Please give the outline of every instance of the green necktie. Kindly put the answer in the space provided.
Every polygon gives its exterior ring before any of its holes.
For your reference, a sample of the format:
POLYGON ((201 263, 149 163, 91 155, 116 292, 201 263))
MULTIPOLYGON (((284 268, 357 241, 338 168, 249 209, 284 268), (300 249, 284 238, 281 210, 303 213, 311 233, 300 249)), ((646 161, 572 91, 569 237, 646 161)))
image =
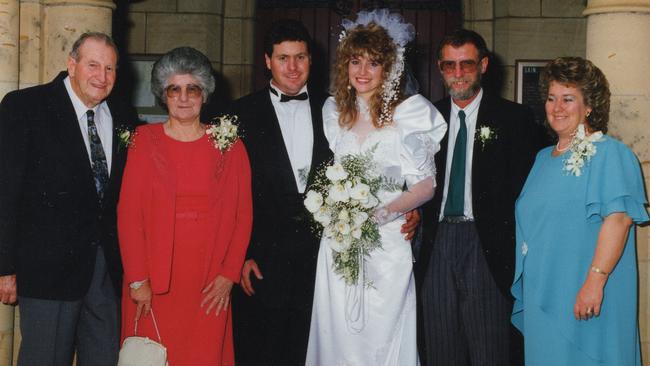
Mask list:
POLYGON ((444 216, 464 216, 465 175, 466 152, 467 138, 467 129, 465 121, 465 112, 461 110, 457 113, 460 121, 460 127, 455 142, 449 181, 447 197, 444 212, 444 216))

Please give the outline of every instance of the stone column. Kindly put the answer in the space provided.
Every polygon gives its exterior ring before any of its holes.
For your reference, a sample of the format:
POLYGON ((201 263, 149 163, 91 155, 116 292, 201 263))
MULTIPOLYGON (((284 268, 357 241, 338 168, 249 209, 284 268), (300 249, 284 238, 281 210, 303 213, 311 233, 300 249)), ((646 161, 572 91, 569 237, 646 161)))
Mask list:
MULTIPOLYGON (((589 0, 587 7, 583 14, 587 16, 587 33, 586 56, 604 72, 609 82, 612 95, 609 127, 611 135, 620 139, 633 149, 642 164, 646 179, 646 187, 650 187, 650 72, 647 62, 650 57, 650 43, 648 37, 650 33, 650 0, 589 0)), ((649 269, 650 258, 649 253, 650 229, 647 227, 637 230, 637 238, 639 269, 639 318, 642 348, 645 358, 650 357, 650 352, 649 269)))
MULTIPOLYGON (((0 3, 0 100, 7 93, 18 88, 19 64, 19 0, 5 0, 0 3)), ((0 304, 0 365, 10 365, 13 358, 13 339, 14 317, 14 307, 0 304)))
POLYGON ((73 2, 68 0, 42 0, 42 13, 41 24, 42 30, 41 34, 43 38, 41 44, 42 69, 40 82, 47 82, 54 78, 65 66, 66 59, 74 41, 83 33, 89 31, 97 31, 111 34, 112 18, 112 13, 116 6, 113 0, 77 0, 73 2))
MULTIPOLYGON (((222 49, 223 47, 223 61, 222 72, 225 78, 231 83, 232 91, 232 96, 234 99, 252 92, 252 81, 254 46, 254 16, 256 5, 256 0, 225 0, 223 38, 222 49)), ((259 44, 257 52, 261 52, 261 47, 259 44)))

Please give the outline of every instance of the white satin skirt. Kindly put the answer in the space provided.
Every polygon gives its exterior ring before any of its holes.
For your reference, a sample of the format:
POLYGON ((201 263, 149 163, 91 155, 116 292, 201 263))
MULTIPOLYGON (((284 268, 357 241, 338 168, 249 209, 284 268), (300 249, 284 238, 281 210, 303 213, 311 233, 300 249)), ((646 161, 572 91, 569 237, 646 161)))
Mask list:
POLYGON ((413 271, 413 258, 410 244, 399 231, 404 220, 399 219, 380 227, 383 248, 375 249, 366 259, 364 265, 364 280, 371 285, 348 286, 339 274, 334 273, 332 251, 325 238, 321 242, 318 259, 313 308, 306 364, 312 366, 419 366, 416 333, 416 298, 413 271))

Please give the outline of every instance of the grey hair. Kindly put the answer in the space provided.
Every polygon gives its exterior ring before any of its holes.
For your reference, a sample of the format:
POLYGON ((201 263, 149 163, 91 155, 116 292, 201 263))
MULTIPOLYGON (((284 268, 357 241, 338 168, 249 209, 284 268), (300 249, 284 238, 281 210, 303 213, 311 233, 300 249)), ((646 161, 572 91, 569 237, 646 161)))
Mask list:
POLYGON ((112 38, 108 35, 104 33, 100 32, 85 32, 79 36, 79 38, 75 41, 69 54, 70 57, 76 61, 79 61, 80 56, 79 51, 80 48, 84 43, 87 39, 92 39, 103 42, 114 50, 117 57, 119 58, 119 54, 117 46, 112 38))
POLYGON ((203 90, 202 98, 204 103, 207 101, 208 97, 215 89, 215 82, 210 61, 202 52, 190 47, 178 47, 168 52, 155 62, 151 75, 151 91, 160 103, 164 105, 165 101, 164 92, 168 84, 169 79, 174 75, 189 74, 198 81, 199 85, 203 90))

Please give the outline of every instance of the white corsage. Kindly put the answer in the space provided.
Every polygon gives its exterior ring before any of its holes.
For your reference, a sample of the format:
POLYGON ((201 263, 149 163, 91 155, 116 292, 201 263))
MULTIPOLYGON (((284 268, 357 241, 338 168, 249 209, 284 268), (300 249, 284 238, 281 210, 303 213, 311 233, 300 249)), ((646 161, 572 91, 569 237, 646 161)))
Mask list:
POLYGON ((489 142, 497 138, 496 132, 491 128, 488 126, 480 126, 476 128, 478 132, 477 137, 481 145, 482 150, 484 150, 488 142, 489 142))
POLYGON ((217 148, 223 153, 227 152, 232 146, 238 138, 238 128, 236 124, 234 124, 238 118, 236 115, 230 115, 226 114, 215 118, 214 118, 206 130, 206 133, 216 148, 217 148))
POLYGON ((135 130, 131 127, 124 126, 119 128, 118 127, 117 134, 119 140, 118 142, 118 146, 121 150, 123 148, 127 148, 133 145, 133 139, 135 135, 135 130))
POLYGON ((563 170, 569 174, 576 176, 581 176, 583 168, 597 152, 597 148, 594 142, 599 142, 604 134, 600 131, 596 132, 588 136, 586 134, 584 124, 580 124, 571 143, 570 152, 570 156, 564 160, 564 165, 563 170))

